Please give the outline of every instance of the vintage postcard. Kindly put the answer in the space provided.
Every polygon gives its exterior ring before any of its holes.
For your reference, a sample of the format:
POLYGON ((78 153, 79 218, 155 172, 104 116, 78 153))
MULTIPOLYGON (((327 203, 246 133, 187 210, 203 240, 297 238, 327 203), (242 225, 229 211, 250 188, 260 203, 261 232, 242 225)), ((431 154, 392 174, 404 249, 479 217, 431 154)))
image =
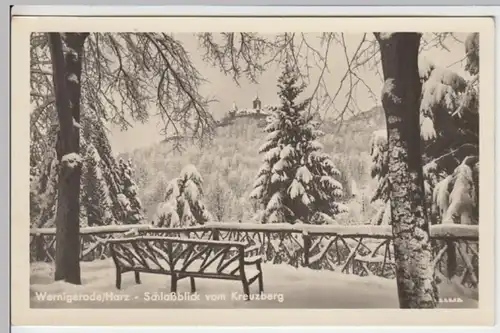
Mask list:
POLYGON ((493 325, 494 226, 493 205, 494 151, 494 21, 489 18, 189 17, 13 17, 12 30, 12 325, 493 325))

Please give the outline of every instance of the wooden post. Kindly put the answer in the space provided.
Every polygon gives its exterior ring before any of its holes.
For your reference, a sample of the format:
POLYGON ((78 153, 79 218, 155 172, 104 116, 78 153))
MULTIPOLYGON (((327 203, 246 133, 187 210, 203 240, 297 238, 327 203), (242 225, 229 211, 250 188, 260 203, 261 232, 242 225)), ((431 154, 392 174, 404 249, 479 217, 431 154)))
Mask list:
POLYGON ((197 292, 196 291, 195 277, 194 279, 194 277, 190 277, 191 291, 193 293, 197 292))
POLYGON ((174 273, 172 273, 171 276, 171 292, 173 293, 177 293, 177 275, 174 273))
POLYGON ((447 241, 446 239, 447 248, 446 252, 447 256, 447 275, 448 279, 450 279, 454 276, 456 275, 457 265, 456 245, 453 239, 448 239, 447 241))
MULTIPOLYGON (((83 254, 84 250, 84 245, 85 241, 84 237, 80 234, 79 238, 80 246, 80 250, 79 254, 80 258, 80 261, 84 261, 84 258, 82 254, 83 254)), ((94 260, 96 259, 92 257, 90 261, 94 260)), ((92 253, 88 253, 90 254, 91 257, 92 255, 92 253)))
POLYGON ((217 229, 212 229, 212 234, 213 240, 214 240, 218 241, 220 238, 219 230, 217 229))
POLYGON ((37 261, 45 261, 46 257, 47 257, 44 252, 44 239, 43 235, 34 235, 35 238, 33 242, 34 244, 34 260, 37 261))
POLYGON ((309 267, 310 251, 311 243, 311 239, 308 233, 306 232, 302 234, 304 249, 304 259, 303 266, 308 267, 309 267))
POLYGON ((121 289, 121 274, 122 274, 121 270, 119 266, 116 266, 116 284, 115 282, 116 289, 121 289))
POLYGON ((239 265, 240 275, 243 286, 244 293, 247 297, 246 301, 247 300, 249 300, 250 293, 249 289, 249 285, 246 277, 245 268, 244 270, 245 262, 245 256, 244 247, 239 247, 239 253, 238 251, 239 261, 239 265))

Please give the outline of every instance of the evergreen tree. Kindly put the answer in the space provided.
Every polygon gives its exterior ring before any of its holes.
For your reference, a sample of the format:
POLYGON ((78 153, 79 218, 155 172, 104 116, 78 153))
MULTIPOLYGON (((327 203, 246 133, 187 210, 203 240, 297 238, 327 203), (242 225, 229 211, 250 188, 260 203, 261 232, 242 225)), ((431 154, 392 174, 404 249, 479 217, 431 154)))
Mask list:
MULTIPOLYGON (((103 225, 113 223, 136 223, 143 220, 142 205, 137 195, 137 187, 133 180, 133 169, 131 163, 117 162, 113 155, 105 127, 91 109, 81 117, 80 133, 80 149, 83 161, 81 168, 82 176, 80 191, 80 226, 95 225, 103 225)), ((31 168, 30 176, 31 180, 30 189, 30 213, 32 224, 41 227, 53 227, 57 203, 57 191, 59 163, 54 146, 38 158, 31 156, 32 161, 40 161, 31 168)))
POLYGON ((84 165, 85 165, 85 169, 83 173, 82 186, 85 192, 81 195, 82 201, 82 207, 85 207, 85 214, 88 226, 103 225, 107 225, 113 223, 113 216, 111 212, 111 199, 110 199, 108 187, 103 177, 100 165, 101 160, 96 149, 92 143, 89 143, 87 149, 88 153, 84 165))
POLYGON ((180 227, 191 226, 205 223, 213 219, 202 201, 203 195, 203 180, 201 176, 194 165, 187 165, 181 172, 180 177, 172 180, 169 184, 166 191, 165 201, 159 204, 154 222, 155 225, 161 227, 180 227))
POLYGON ((57 197, 58 165, 58 161, 55 155, 55 148, 46 153, 45 157, 40 161, 39 172, 33 175, 30 185, 30 214, 31 224, 37 227, 46 226, 54 226, 54 221, 57 204, 57 197))
POLYGON ((371 199, 371 203, 381 199, 384 204, 374 217, 372 223, 377 225, 384 224, 391 224, 390 219, 389 189, 388 166, 388 160, 389 158, 388 153, 387 130, 378 130, 373 133, 370 144, 370 154, 372 158, 371 176, 378 181, 378 185, 371 199))
MULTIPOLYGON (((452 145, 445 153, 426 164, 427 173, 434 176, 435 184, 432 195, 432 214, 434 223, 443 223, 478 224, 479 220, 479 36, 476 32, 468 35, 465 44, 466 63, 465 70, 471 75, 471 79, 464 84, 455 104, 455 109, 448 110, 452 120, 459 132, 459 142, 452 145)), ((453 137, 449 139, 455 141, 453 137)))
POLYGON ((121 192, 118 196, 123 209, 125 214, 125 223, 133 224, 138 223, 144 219, 142 204, 138 196, 138 189, 136 184, 133 179, 134 168, 133 167, 131 159, 126 162, 120 157, 118 164, 119 173, 121 181, 121 192))
POLYGON ((112 204, 111 208, 115 219, 119 222, 125 220, 126 214, 119 202, 118 195, 122 192, 121 187, 121 178, 117 162, 113 154, 107 133, 107 129, 100 118, 96 115, 96 111, 92 110, 87 110, 89 111, 84 113, 82 121, 82 137, 87 141, 92 143, 96 150, 100 160, 100 167, 104 179, 108 188, 108 193, 112 204))
POLYGON ((306 87, 298 83, 298 75, 287 65, 278 80, 279 94, 281 106, 268 117, 268 124, 265 130, 268 134, 266 141, 259 149, 259 153, 264 154, 264 163, 258 172, 254 187, 250 197, 257 200, 263 208, 261 219, 262 223, 288 222, 293 223, 300 221, 304 223, 322 223, 347 209, 338 200, 342 195, 342 185, 336 179, 340 174, 327 154, 321 152, 322 146, 317 140, 323 133, 317 129, 317 124, 306 110, 309 100, 298 103, 295 100, 306 87))
MULTIPOLYGON (((456 73, 448 69, 439 68, 425 58, 419 60, 419 73, 422 84, 422 92, 420 98, 420 133, 423 150, 422 156, 426 201, 433 204, 428 206, 432 223, 449 222, 472 224, 477 223, 478 213, 478 176, 479 162, 477 157, 479 152, 479 92, 478 87, 476 46, 478 42, 472 33, 466 45, 468 64, 466 68, 473 77, 468 81, 456 73)), ((390 215, 387 211, 389 197, 387 132, 382 130, 374 132, 371 143, 372 167, 372 177, 378 179, 379 183, 371 201, 380 200, 387 203, 375 217, 373 223, 378 224, 390 223, 390 215)))

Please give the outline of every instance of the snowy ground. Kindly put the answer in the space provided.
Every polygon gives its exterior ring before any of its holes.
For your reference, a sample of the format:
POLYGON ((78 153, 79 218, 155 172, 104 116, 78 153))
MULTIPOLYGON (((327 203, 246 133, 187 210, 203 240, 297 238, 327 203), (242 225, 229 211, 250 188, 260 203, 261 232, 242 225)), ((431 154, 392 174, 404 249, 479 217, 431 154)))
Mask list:
MULTIPOLYGON (((297 269, 285 264, 281 265, 263 264, 265 299, 247 301, 237 298, 242 296, 242 284, 238 281, 196 279, 197 293, 184 300, 173 301, 170 292, 170 277, 161 275, 141 274, 142 284, 135 285, 133 273, 127 273, 122 276, 122 290, 115 290, 115 269, 111 259, 92 262, 82 262, 82 285, 78 286, 53 281, 53 266, 45 263, 36 263, 31 265, 31 306, 35 308, 311 308, 398 308, 398 302, 395 281, 377 277, 361 277, 328 271, 317 271, 305 268, 297 269), (217 300, 206 299, 216 297, 217 300)), ((453 308, 477 308, 477 300, 465 296, 451 284, 443 282, 440 285, 440 295, 443 299, 440 307, 453 308), (460 298, 462 302, 449 302, 460 298)), ((187 298, 190 290, 189 279, 179 281, 178 294, 187 298)), ((258 285, 256 281, 251 287, 251 292, 257 292, 258 285)))

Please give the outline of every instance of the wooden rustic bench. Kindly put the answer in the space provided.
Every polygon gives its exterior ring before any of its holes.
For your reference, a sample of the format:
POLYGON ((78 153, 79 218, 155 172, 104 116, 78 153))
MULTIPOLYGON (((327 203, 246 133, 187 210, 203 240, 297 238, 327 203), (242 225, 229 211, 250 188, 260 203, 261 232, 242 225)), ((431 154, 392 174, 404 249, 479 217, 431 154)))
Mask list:
POLYGON ((121 289, 121 274, 134 271, 136 283, 141 283, 140 273, 162 274, 171 276, 171 292, 177 292, 177 280, 189 277, 191 285, 191 292, 196 292, 195 278, 202 278, 232 280, 240 280, 243 285, 244 294, 249 295, 249 286, 258 279, 259 287, 259 293, 263 293, 263 277, 261 265, 261 256, 257 255, 259 246, 247 247, 246 243, 238 242, 207 240, 199 240, 170 237, 148 236, 135 237, 109 240, 110 252, 116 267, 116 288, 121 289))

